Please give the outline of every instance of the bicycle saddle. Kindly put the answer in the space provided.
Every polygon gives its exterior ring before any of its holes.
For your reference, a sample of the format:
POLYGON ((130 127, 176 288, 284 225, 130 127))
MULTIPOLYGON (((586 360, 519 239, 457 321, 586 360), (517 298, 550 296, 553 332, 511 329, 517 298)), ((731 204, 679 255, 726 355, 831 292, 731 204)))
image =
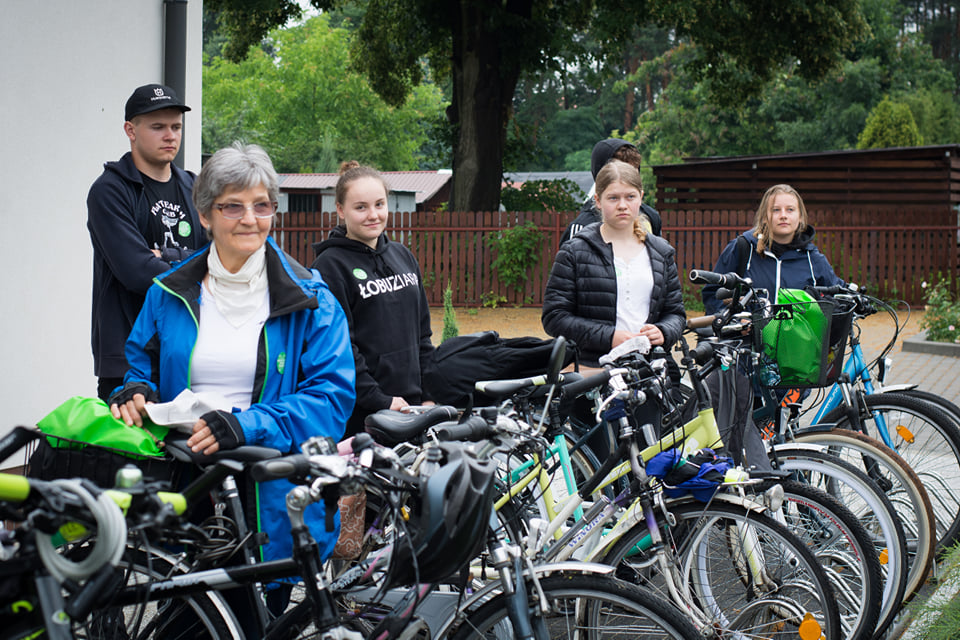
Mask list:
POLYGON ((406 413, 384 409, 365 417, 365 430, 379 444, 390 447, 400 443, 418 440, 424 431, 430 427, 442 422, 456 419, 458 415, 457 409, 451 406, 443 405, 439 405, 429 408, 421 413, 406 413))
POLYGON ((272 448, 249 445, 241 446, 233 449, 221 450, 213 454, 207 455, 201 452, 194 452, 186 444, 188 438, 186 434, 175 433, 171 432, 165 440, 165 449, 176 461, 192 463, 201 466, 209 466, 223 460, 232 460, 243 463, 249 463, 281 456, 281 451, 272 448))

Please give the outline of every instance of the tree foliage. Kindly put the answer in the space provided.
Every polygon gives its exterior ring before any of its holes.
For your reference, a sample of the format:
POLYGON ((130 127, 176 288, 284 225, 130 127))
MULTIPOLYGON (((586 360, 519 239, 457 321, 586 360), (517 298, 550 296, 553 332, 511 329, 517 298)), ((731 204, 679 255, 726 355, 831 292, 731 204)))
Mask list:
POLYGON ((892 147, 915 146, 922 144, 922 139, 915 121, 909 108, 906 104, 893 102, 887 97, 882 100, 869 115, 864 128, 858 139, 857 149, 866 149, 892 147))
MULTIPOLYGON (((425 77, 425 62, 436 76, 451 78, 452 101, 446 113, 454 135, 451 208, 466 210, 496 209, 514 95, 522 74, 543 68, 561 70, 576 62, 579 50, 572 46, 588 30, 601 49, 597 60, 625 60, 631 73, 622 88, 655 77, 642 74, 640 61, 656 53, 627 47, 638 25, 656 26, 682 44, 695 44, 688 59, 694 77, 703 80, 712 100, 734 105, 761 87, 787 65, 793 64, 797 75, 807 80, 821 77, 841 62, 843 51, 853 45, 866 30, 857 2, 845 0, 782 0, 778 3, 744 0, 732 3, 709 0, 611 0, 601 3, 579 0, 506 0, 502 2, 479 2, 475 0, 367 0, 350 63, 368 77, 371 87, 390 104, 399 105, 425 77)), ((206 0, 212 10, 219 11, 230 34, 230 45, 224 52, 235 57, 257 42, 269 29, 286 21, 296 5, 292 0, 206 0)), ((310 0, 314 7, 328 9, 344 4, 343 0, 310 0)), ((653 100, 655 88, 652 82, 648 98, 653 100)))
POLYGON ((442 119, 444 104, 440 90, 430 82, 422 82, 410 91, 408 100, 400 107, 388 106, 373 90, 364 76, 349 69, 349 46, 353 37, 347 29, 330 27, 328 15, 320 15, 294 27, 272 30, 268 35, 268 47, 253 47, 242 61, 236 62, 214 57, 204 69, 203 151, 209 153, 238 139, 261 144, 269 151, 279 172, 335 172, 341 160, 355 159, 385 170, 421 169, 430 131, 442 119))

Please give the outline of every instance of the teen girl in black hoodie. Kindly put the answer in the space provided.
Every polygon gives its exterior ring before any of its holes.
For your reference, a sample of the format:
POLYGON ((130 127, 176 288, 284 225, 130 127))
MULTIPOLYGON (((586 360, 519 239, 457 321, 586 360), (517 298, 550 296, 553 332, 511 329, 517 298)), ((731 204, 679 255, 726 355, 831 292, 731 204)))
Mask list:
POLYGON ((381 409, 400 409, 405 406, 431 403, 424 391, 423 375, 432 357, 430 314, 419 267, 413 254, 400 243, 390 241, 384 232, 389 214, 387 207, 388 184, 375 169, 346 161, 341 167, 335 194, 337 211, 342 224, 332 230, 329 240, 313 245, 317 256, 312 266, 319 271, 345 311, 348 320, 356 367, 356 406, 346 426, 345 437, 363 431, 364 417, 381 409))

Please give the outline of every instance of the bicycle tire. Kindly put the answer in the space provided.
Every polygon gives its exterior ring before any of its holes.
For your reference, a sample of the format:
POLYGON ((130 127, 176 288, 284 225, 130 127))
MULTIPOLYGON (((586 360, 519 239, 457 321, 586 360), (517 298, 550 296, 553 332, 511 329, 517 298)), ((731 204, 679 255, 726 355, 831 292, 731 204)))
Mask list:
MULTIPOLYGON (((158 599, 123 607, 106 606, 93 613, 82 624, 75 626, 74 637, 80 640, 144 640, 151 639, 176 640, 244 640, 244 635, 230 607, 217 592, 208 592, 171 599, 158 599)), ((131 586, 162 579, 181 572, 174 564, 157 555, 151 555, 148 563, 144 550, 130 550, 121 561, 120 565, 126 573, 126 585, 131 586)))
POLYGON ((824 491, 805 483, 791 480, 777 481, 770 480, 758 485, 757 492, 763 492, 777 484, 783 489, 783 505, 771 515, 785 524, 811 548, 829 577, 840 608, 843 637, 849 640, 866 640, 873 637, 879 619, 883 594, 883 582, 879 557, 869 534, 858 518, 837 499, 824 491))
MULTIPOLYGON (((960 429, 950 417, 930 401, 898 392, 885 392, 864 396, 867 412, 861 419, 876 422, 875 412, 882 413, 893 448, 914 470, 923 483, 933 505, 937 524, 937 552, 954 545, 960 538, 960 429)), ((841 428, 850 428, 849 420, 840 407, 827 415, 825 421, 834 423, 841 428)), ((879 438, 877 425, 870 428, 865 423, 863 432, 872 437, 879 438)))
POLYGON ((782 470, 790 471, 793 478, 822 489, 849 508, 869 532, 880 556, 883 581, 883 593, 877 629, 878 635, 885 631, 896 618, 903 604, 909 567, 905 534, 894 507, 880 487, 862 471, 854 466, 817 448, 809 447, 792 447, 788 443, 776 445, 771 455, 772 461, 782 470))
POLYGON ((828 431, 808 430, 795 434, 795 441, 825 445, 829 452, 873 474, 877 474, 890 486, 884 488, 904 525, 904 530, 907 535, 909 566, 904 601, 909 601, 925 582, 932 569, 936 551, 936 523, 931 501, 919 478, 903 458, 880 442, 861 433, 847 429, 837 428, 828 431))
MULTIPOLYGON (((694 607, 707 616, 709 626, 722 634, 742 639, 796 638, 805 613, 812 614, 827 640, 841 638, 840 614, 827 575, 810 549, 784 525, 764 513, 748 509, 740 504, 714 500, 708 504, 684 500, 667 502, 667 509, 676 522, 672 527, 658 514, 658 524, 675 550, 680 563, 680 584, 688 585, 692 600, 671 601, 681 612, 694 607), (747 566, 761 555, 764 562, 762 570, 769 591, 758 594, 747 566), (755 535, 757 546, 742 555, 742 542, 732 540, 731 532, 745 531, 747 526, 755 535)), ((652 590, 667 600, 668 592, 654 560, 649 554, 636 552, 639 543, 650 536, 645 522, 632 528, 610 547, 602 562, 617 566, 618 575, 652 590)))
MULTIPOLYGON (((540 615, 547 629, 547 637, 552 639, 589 637, 593 640, 635 639, 640 640, 652 639, 703 640, 701 636, 691 623, 672 606, 635 586, 608 576, 566 573, 541 578, 540 585, 550 609, 546 614, 538 613, 535 606, 530 608, 532 615, 540 615)), ((503 638, 512 640, 515 636, 507 612, 507 595, 499 594, 468 614, 451 636, 451 640, 473 640, 479 638, 503 638)), ((530 595, 530 603, 537 602, 536 593, 530 595)))

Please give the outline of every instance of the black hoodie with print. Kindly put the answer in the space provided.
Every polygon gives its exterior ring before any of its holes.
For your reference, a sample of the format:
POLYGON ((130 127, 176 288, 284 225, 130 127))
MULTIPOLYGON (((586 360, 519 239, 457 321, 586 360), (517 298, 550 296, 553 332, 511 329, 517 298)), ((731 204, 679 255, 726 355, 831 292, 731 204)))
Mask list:
POLYGON ((312 268, 317 269, 346 312, 356 364, 356 406, 346 428, 345 437, 363 431, 363 420, 367 415, 389 407, 394 396, 402 397, 413 406, 427 400, 422 381, 434 349, 431 339, 430 313, 419 266, 413 254, 404 246, 381 235, 374 250, 364 243, 347 238, 343 225, 333 229, 328 240, 313 245, 316 255, 312 268))

